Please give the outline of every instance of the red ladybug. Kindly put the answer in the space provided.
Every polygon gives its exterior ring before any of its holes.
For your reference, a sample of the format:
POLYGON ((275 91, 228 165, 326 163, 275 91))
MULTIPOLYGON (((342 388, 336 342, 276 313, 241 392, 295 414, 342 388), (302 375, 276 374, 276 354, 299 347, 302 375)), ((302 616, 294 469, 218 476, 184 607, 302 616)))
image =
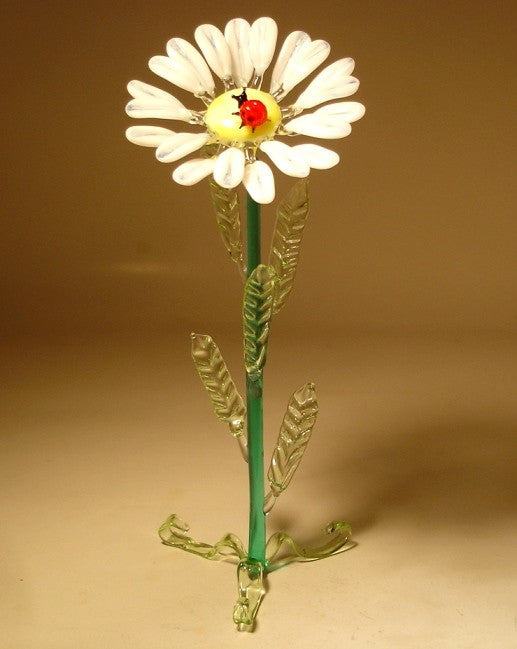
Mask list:
POLYGON ((240 95, 232 95, 232 97, 238 101, 239 111, 232 113, 232 114, 241 116, 241 124, 239 128, 246 126, 251 127, 252 132, 267 121, 269 121, 267 114, 267 109, 264 103, 258 100, 248 100, 245 87, 243 91, 240 95))

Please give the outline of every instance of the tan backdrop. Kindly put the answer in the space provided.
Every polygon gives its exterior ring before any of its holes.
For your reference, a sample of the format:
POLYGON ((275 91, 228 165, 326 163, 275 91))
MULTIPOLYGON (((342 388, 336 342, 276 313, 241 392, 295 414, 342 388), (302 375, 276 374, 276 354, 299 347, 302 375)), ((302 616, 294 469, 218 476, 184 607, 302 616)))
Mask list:
MULTIPOLYGON (((517 4, 512 1, 263 0, 256 8, 233 2, 0 1, 2 21, 2 200, 0 274, 2 305, 0 436, 0 622, 2 649, 242 649, 244 640, 251 647, 414 649, 511 649, 516 646, 516 345, 515 23, 517 4), (189 357, 189 332, 212 333, 243 392, 240 309, 242 284, 218 237, 206 186, 182 188, 170 179, 172 166, 159 165, 152 152, 125 141, 127 81, 135 78, 167 88, 146 66, 172 35, 192 39, 194 27, 208 21, 220 26, 238 15, 276 17, 281 38, 299 28, 332 44, 330 60, 353 55, 361 85, 356 97, 368 110, 349 138, 329 144, 343 157, 339 167, 311 174, 311 211, 294 292, 272 327, 265 381, 265 459, 268 463, 289 395, 308 379, 316 382, 320 411, 309 449, 294 479, 268 519, 269 534, 283 529, 302 543, 318 543, 321 526, 334 519, 350 520, 358 547, 330 560, 282 569, 271 576, 256 635, 242 639, 234 629, 230 614, 237 595, 234 566, 216 565, 160 545, 155 529, 173 511, 192 523, 192 537, 211 543, 230 530, 247 542, 247 468, 225 427, 215 420, 189 357)), ((264 208, 264 248, 268 247, 274 211, 264 208)), ((277 173, 279 196, 288 190, 291 181, 277 173)), ((176 91, 189 107, 193 99, 176 91)))
MULTIPOLYGON (((353 98, 366 104, 367 112, 349 138, 331 143, 343 161, 331 171, 311 174, 312 217, 304 245, 298 285, 282 323, 303 327, 332 322, 344 328, 509 330, 515 327, 516 236, 514 23, 517 13, 514 2, 434 2, 322 2, 264 0, 254 13, 276 16, 281 38, 300 27, 332 43, 330 60, 353 55, 361 88, 353 98)), ((194 26, 202 22, 223 23, 242 12, 239 3, 91 2, 3 2, 3 171, 2 258, 3 312, 9 332, 140 329, 169 329, 182 321, 187 329, 206 316, 210 322, 233 320, 232 306, 241 289, 217 234, 205 185, 185 190, 169 179, 173 166, 156 164, 152 152, 127 143, 122 133, 132 120, 125 116, 126 82, 134 77, 167 88, 146 66, 150 56, 161 53, 172 34, 192 39, 194 26)), ((274 215, 268 208, 264 212, 264 245, 274 215)), ((176 94, 194 108, 197 103, 179 90, 176 94)), ((279 195, 290 186, 284 177, 279 183, 279 195)))

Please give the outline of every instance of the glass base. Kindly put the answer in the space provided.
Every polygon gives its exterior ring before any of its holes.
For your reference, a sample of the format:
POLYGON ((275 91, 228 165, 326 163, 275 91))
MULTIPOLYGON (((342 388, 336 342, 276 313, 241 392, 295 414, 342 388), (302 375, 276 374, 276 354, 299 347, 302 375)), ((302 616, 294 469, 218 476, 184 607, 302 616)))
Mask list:
POLYGON ((268 574, 295 561, 314 561, 329 557, 353 548, 357 544, 350 540, 351 528, 349 524, 341 521, 333 521, 324 528, 324 536, 321 544, 314 547, 299 546, 286 532, 276 532, 268 540, 266 546, 266 564, 264 568, 260 562, 248 558, 247 552, 241 540, 235 535, 231 533, 225 535, 219 541, 212 545, 196 541, 187 535, 189 525, 173 513, 159 528, 159 536, 164 544, 192 553, 208 560, 237 562, 238 598, 233 611, 233 619, 239 631, 253 632, 256 616, 265 592, 265 579, 268 574))

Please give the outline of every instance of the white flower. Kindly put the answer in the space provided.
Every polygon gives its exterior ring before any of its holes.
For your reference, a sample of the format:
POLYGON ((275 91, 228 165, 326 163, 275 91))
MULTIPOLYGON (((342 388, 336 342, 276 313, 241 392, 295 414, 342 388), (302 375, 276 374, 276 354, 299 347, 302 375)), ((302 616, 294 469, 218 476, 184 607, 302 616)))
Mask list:
POLYGON ((350 58, 339 59, 323 69, 292 104, 281 107, 280 102, 299 83, 309 76, 330 54, 330 45, 324 41, 311 39, 305 32, 295 31, 286 38, 273 68, 269 92, 261 90, 263 76, 273 59, 277 37, 277 27, 273 18, 261 17, 251 25, 242 18, 233 19, 226 26, 223 34, 216 26, 205 24, 195 29, 195 40, 203 55, 190 43, 180 38, 173 38, 167 44, 167 56, 153 56, 149 62, 150 69, 160 77, 193 94, 204 103, 204 110, 190 110, 169 93, 140 81, 130 81, 128 89, 133 98, 126 106, 129 117, 167 119, 203 126, 202 133, 178 132, 160 126, 146 125, 129 127, 125 134, 135 144, 156 148, 156 158, 162 162, 175 162, 197 151, 202 151, 201 155, 180 164, 171 175, 181 185, 193 185, 211 174, 221 187, 234 188, 242 182, 253 199, 260 203, 270 203, 276 194, 271 166, 256 157, 263 153, 285 174, 296 177, 306 177, 312 169, 327 169, 338 163, 340 158, 335 152, 315 144, 306 143, 292 146, 278 140, 277 136, 303 135, 326 139, 343 138, 351 132, 350 123, 364 116, 364 106, 356 102, 325 103, 353 95, 360 83, 351 75, 355 62, 350 58), (224 90, 217 93, 211 69, 221 81, 224 90), (301 114, 321 104, 326 104, 313 112, 301 114))

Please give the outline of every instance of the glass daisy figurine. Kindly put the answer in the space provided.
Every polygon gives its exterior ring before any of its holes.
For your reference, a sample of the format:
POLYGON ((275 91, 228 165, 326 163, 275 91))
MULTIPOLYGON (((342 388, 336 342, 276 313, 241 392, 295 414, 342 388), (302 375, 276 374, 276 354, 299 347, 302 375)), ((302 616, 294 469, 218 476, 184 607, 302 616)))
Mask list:
POLYGON ((194 35, 199 50, 186 40, 174 37, 166 44, 167 55, 151 57, 149 67, 156 75, 193 94, 198 101, 198 109, 187 108, 169 92, 135 79, 127 85, 132 98, 125 109, 131 118, 170 120, 199 126, 199 132, 183 132, 148 124, 129 127, 125 133, 132 143, 155 148, 159 162, 178 163, 171 175, 178 184, 192 186, 207 177, 221 238, 243 279, 243 341, 246 391, 243 399, 214 340, 206 334, 191 334, 192 359, 218 419, 224 421, 237 441, 249 468, 250 515, 248 548, 233 534, 228 534, 212 545, 196 541, 188 535, 189 525, 173 513, 158 530, 163 543, 213 560, 230 559, 238 564, 238 599, 232 616, 239 630, 251 631, 262 598, 266 575, 289 562, 317 560, 352 547, 350 525, 339 520, 327 524, 321 544, 314 548, 301 547, 287 534, 279 531, 266 539, 266 516, 290 482, 304 454, 319 411, 313 382, 307 382, 291 395, 266 475, 264 469, 263 426, 263 383, 270 323, 283 307, 293 286, 308 209, 308 176, 311 169, 327 169, 339 163, 338 153, 313 142, 294 144, 297 134, 327 141, 350 135, 352 123, 364 115, 364 105, 353 101, 339 101, 355 93, 360 83, 353 75, 354 60, 342 57, 323 68, 293 101, 285 98, 329 57, 330 45, 323 40, 313 40, 304 31, 294 31, 286 37, 273 66, 267 92, 264 88, 264 76, 274 58, 278 31, 274 19, 262 16, 251 24, 239 17, 229 21, 223 32, 208 23, 196 28, 194 35), (260 245, 260 205, 275 201, 275 183, 271 163, 284 174, 298 179, 289 195, 279 203, 269 259, 262 261, 260 245), (246 197, 246 246, 243 242, 239 198, 239 185, 243 184, 246 197))

